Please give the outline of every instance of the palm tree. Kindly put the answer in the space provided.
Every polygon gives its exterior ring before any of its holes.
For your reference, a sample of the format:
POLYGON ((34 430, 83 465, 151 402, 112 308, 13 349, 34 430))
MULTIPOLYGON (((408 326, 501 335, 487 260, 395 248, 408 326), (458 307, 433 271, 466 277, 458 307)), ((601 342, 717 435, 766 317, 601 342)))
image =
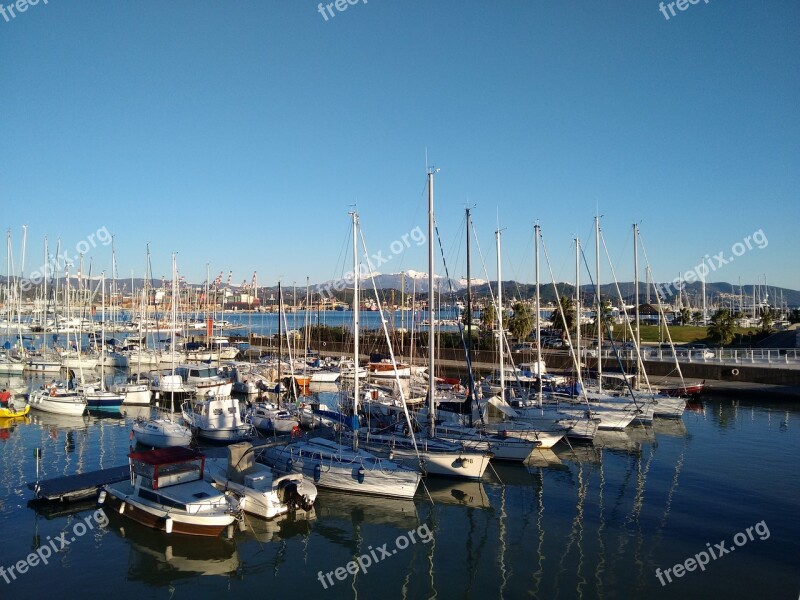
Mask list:
POLYGON ((530 333, 534 326, 533 316, 528 305, 520 301, 513 303, 513 314, 508 321, 508 328, 514 338, 524 340, 530 333))
POLYGON ((552 314, 553 328, 558 330, 562 330, 562 336, 565 336, 564 327, 564 321, 566 322, 566 326, 568 331, 572 330, 575 324, 576 312, 572 299, 566 296, 562 295, 558 300, 555 308, 552 314), (561 313, 563 311, 564 318, 562 321, 561 313))
POLYGON ((734 320, 729 309, 720 309, 715 312, 711 319, 707 332, 708 337, 721 345, 729 344, 733 340, 734 334, 734 320))
POLYGON ((685 307, 680 310, 679 314, 679 318, 682 325, 689 325, 692 320, 692 312, 689 308, 685 307))

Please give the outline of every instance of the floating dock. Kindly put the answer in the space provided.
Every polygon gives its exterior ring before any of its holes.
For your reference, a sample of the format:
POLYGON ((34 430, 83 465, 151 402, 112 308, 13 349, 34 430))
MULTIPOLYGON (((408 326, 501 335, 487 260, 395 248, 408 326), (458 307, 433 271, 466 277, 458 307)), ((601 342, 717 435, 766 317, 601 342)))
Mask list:
POLYGON ((58 477, 28 484, 28 488, 33 491, 38 500, 69 502, 88 498, 96 495, 101 486, 126 480, 130 478, 130 465, 116 467, 83 473, 58 477))

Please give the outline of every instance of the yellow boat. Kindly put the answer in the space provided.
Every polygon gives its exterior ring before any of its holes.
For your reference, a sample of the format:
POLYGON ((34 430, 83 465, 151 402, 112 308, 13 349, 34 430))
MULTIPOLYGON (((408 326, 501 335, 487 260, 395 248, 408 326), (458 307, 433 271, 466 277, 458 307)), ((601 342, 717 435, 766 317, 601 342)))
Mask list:
POLYGON ((16 408, 0 407, 0 418, 9 418, 22 417, 28 414, 30 410, 30 405, 26 405, 22 408, 16 408))

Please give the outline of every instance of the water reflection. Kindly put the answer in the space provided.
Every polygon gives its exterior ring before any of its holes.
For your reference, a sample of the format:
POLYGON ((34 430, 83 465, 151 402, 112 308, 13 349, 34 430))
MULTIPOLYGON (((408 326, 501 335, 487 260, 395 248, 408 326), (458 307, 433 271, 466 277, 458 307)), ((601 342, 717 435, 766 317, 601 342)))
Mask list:
POLYGON ((469 481, 453 480, 442 478, 429 478, 423 482, 428 493, 423 496, 429 495, 435 504, 451 504, 464 507, 485 509, 491 506, 482 481, 469 481))
POLYGON ((107 529, 126 541, 129 548, 127 566, 127 579, 134 581, 141 581, 151 586, 162 587, 176 580, 190 578, 197 575, 206 576, 231 576, 237 573, 241 562, 235 541, 222 538, 197 538, 189 536, 169 536, 132 522, 114 511, 107 511, 109 522, 107 529))
MULTIPOLYGON (((800 535, 800 527, 787 500, 800 494, 795 477, 775 477, 776 471, 790 475, 800 443, 792 425, 797 409, 728 402, 722 408, 715 402, 706 403, 706 413, 687 413, 682 420, 656 420, 652 426, 599 434, 596 445, 558 445, 552 450, 537 450, 524 465, 495 464, 481 483, 430 478, 412 502, 320 491, 312 520, 288 516, 272 521, 248 520, 246 531, 236 533, 233 540, 189 541, 188 545, 112 515, 112 535, 104 535, 97 549, 76 545, 74 553, 86 552, 109 572, 104 582, 126 578, 141 585, 125 591, 145 597, 175 581, 183 580, 181 591, 202 596, 205 589, 200 575, 217 575, 215 586, 235 586, 247 595, 263 595, 265 588, 312 597, 322 594, 317 571, 329 572, 364 554, 424 525, 434 534, 430 543, 410 545, 382 564, 338 582, 329 597, 505 597, 566 598, 669 597, 652 574, 656 567, 668 567, 711 542, 736 532, 740 522, 746 526, 765 518, 774 532, 769 542, 715 562, 713 571, 685 578, 667 591, 688 597, 714 596, 721 586, 728 596, 751 597, 758 587, 737 584, 753 560, 769 580, 765 589, 773 592, 789 580, 790 534, 800 535), (117 566, 110 557, 121 553, 124 560, 117 566)), ((72 428, 55 426, 56 439, 50 439, 50 425, 36 421, 59 418, 40 414, 17 426, 1 450, 3 480, 9 515, 4 524, 30 533, 30 521, 18 518, 12 497, 25 469, 31 476, 31 447, 43 447, 48 475, 98 468, 102 446, 105 464, 124 464, 131 415, 126 420, 83 418, 72 428)), ((55 577, 70 578, 66 569, 51 564, 55 577)), ((68 513, 58 510, 44 515, 57 522, 68 513)), ((52 525, 42 520, 42 538, 52 525)))

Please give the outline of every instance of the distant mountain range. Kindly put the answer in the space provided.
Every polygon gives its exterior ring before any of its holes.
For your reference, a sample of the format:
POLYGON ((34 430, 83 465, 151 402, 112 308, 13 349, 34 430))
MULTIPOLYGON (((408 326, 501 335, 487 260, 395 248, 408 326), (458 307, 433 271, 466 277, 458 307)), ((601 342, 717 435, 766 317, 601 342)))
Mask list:
MULTIPOLYGON (((376 287, 383 290, 401 290, 405 277, 405 292, 409 295, 415 290, 418 296, 428 292, 428 277, 426 273, 410 270, 403 273, 373 273, 376 287)), ((741 287, 745 305, 752 304, 754 286, 758 303, 766 298, 771 305, 776 306, 783 303, 791 307, 800 307, 800 291, 784 288, 748 284, 741 287)), ((519 298, 528 299, 535 297, 535 284, 510 281, 503 281, 503 295, 507 303, 519 298)), ((705 285, 708 302, 717 303, 741 294, 739 286, 728 283, 709 283, 705 285)), ((466 279, 449 279, 443 276, 436 276, 438 292, 445 296, 452 294, 459 300, 465 299, 466 279)), ((316 293, 334 293, 352 289, 352 281, 332 280, 323 283, 313 284, 310 288, 316 293)), ((683 298, 695 306, 700 306, 702 285, 698 282, 684 285, 683 298)), ((116 288, 124 294, 130 294, 132 284, 135 290, 141 290, 145 282, 142 278, 129 279, 117 279, 116 288)), ((472 279, 472 289, 476 297, 488 296, 490 284, 481 279, 472 279)), ((539 284, 543 302, 555 301, 556 295, 551 282, 539 284)), ((632 282, 620 282, 619 289, 626 303, 633 303, 634 287, 632 282)), ((655 303, 656 297, 651 286, 639 281, 639 298, 642 303, 648 301, 648 287, 650 288, 649 300, 655 303)), ((676 298, 677 291, 668 284, 658 284, 661 298, 672 301, 676 298)), ((616 299, 618 294, 615 284, 603 284, 601 288, 601 296, 616 299)), ((587 303, 594 299, 594 290, 592 285, 581 285, 582 296, 587 303)), ((558 293, 570 296, 574 294, 574 286, 569 283, 557 283, 558 293)), ((278 286, 259 286, 259 297, 265 299, 267 294, 274 296, 278 286)), ((370 276, 361 276, 362 287, 369 290, 372 286, 370 276)), ((196 290, 203 290, 205 282, 188 284, 181 282, 182 287, 186 285, 196 290)), ((162 279, 153 279, 150 283, 151 288, 162 289, 162 279)), ((89 287, 94 290, 99 284, 99 278, 93 277, 89 287)), ((70 277, 70 287, 77 290, 77 277, 70 277)), ((8 277, 0 276, 0 285, 5 286, 8 277)), ((29 296, 40 286, 34 286, 25 296, 29 296)), ((234 291, 245 291, 237 286, 231 286, 234 291)), ((493 282, 490 287, 496 292, 497 285, 493 282)), ((284 293, 288 292, 292 286, 284 286, 284 293)), ((164 286, 169 287, 171 282, 167 281, 164 286)), ((614 305, 618 300, 611 300, 614 305)), ((64 285, 63 278, 60 285, 64 285)))

